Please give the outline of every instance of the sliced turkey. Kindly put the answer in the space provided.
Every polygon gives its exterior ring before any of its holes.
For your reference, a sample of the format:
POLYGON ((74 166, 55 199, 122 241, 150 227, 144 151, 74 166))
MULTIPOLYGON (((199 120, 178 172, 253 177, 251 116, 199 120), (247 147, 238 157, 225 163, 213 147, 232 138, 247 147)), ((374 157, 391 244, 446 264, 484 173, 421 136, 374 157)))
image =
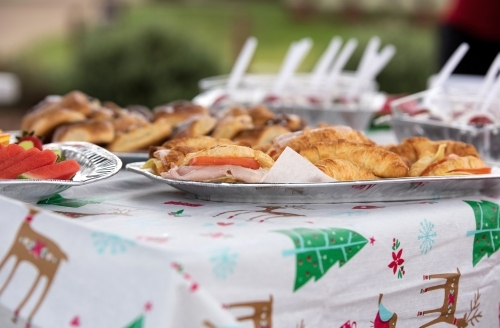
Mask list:
POLYGON ((216 166, 186 166, 174 167, 167 172, 161 173, 161 176, 165 178, 179 180, 207 181, 211 181, 223 178, 233 178, 239 181, 250 183, 257 183, 262 181, 268 172, 268 170, 260 168, 256 170, 233 165, 218 165, 216 166))

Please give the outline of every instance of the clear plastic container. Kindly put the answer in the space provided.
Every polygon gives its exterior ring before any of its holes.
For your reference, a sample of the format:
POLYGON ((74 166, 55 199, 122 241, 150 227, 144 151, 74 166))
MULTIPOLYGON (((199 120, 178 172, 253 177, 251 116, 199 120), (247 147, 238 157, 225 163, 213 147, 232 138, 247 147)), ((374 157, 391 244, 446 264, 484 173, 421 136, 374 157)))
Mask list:
MULTIPOLYGON (((493 161, 500 161, 500 124, 496 123, 481 125, 472 125, 459 119, 459 114, 463 109, 478 106, 480 100, 476 99, 472 96, 441 94, 435 95, 430 105, 433 109, 434 115, 443 114, 433 118, 433 114, 418 113, 427 109, 429 103, 424 100, 429 91, 426 91, 396 100, 391 103, 392 116, 391 119, 391 124, 398 140, 415 136, 425 136, 432 140, 439 140, 450 139, 465 142, 474 145, 484 160, 493 161), (444 118, 444 120, 440 120, 436 118, 444 118)), ((498 102, 492 105, 496 107, 500 105, 498 102)))

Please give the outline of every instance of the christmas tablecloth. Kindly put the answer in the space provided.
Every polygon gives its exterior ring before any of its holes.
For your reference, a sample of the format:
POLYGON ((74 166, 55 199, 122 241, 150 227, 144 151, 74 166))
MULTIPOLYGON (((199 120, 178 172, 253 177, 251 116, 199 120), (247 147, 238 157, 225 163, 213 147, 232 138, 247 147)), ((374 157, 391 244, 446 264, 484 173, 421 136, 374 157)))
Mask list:
POLYGON ((0 196, 0 327, 105 327, 213 327, 222 328, 251 327, 334 327, 381 328, 392 327, 498 327, 500 300, 500 223, 499 216, 500 198, 485 195, 456 198, 405 202, 328 204, 323 205, 301 204, 291 205, 220 203, 197 200, 182 192, 130 172, 123 171, 108 180, 69 189, 35 205, 30 205, 0 196))

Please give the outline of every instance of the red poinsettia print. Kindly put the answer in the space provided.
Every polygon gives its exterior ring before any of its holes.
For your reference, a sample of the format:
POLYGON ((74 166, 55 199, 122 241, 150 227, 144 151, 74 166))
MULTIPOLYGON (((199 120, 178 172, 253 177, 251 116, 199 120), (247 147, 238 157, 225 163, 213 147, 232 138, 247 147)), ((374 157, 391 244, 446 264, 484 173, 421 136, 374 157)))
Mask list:
POLYGON ((400 243, 398 239, 394 238, 393 239, 392 256, 392 260, 389 264, 388 267, 392 269, 393 273, 394 274, 398 273, 398 279, 402 278, 405 273, 405 270, 403 265, 404 261, 403 257, 402 259, 403 253, 403 248, 400 248, 400 243))
POLYGON ((404 263, 404 259, 401 258, 403 249, 401 249, 397 252, 399 253, 393 252, 392 251, 392 256, 393 260, 388 266, 388 267, 393 269, 393 274, 396 274, 397 271, 400 265, 401 265, 404 263))

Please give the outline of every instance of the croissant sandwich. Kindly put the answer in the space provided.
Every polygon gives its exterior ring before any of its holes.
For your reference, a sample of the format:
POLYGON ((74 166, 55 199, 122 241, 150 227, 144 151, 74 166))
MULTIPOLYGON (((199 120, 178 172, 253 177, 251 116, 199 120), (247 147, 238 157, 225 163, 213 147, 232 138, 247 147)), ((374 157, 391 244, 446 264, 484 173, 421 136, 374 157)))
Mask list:
POLYGON ((442 143, 434 154, 429 150, 418 160, 411 167, 408 175, 413 177, 422 176, 435 176, 458 175, 481 174, 487 174, 491 173, 491 168, 487 167, 481 158, 472 155, 460 156, 453 154, 446 155, 447 153, 448 143, 442 143))
POLYGON ((291 133, 282 135, 274 139, 273 148, 269 151, 269 155, 274 159, 277 159, 287 146, 298 152, 304 149, 309 148, 319 142, 329 142, 341 139, 345 139, 350 141, 370 144, 374 144, 374 142, 367 138, 360 132, 349 127, 345 126, 328 126, 330 127, 319 128, 291 133))
POLYGON ((243 182, 254 183, 262 181, 274 162, 269 156, 262 152, 245 146, 227 145, 214 147, 210 149, 186 154, 181 165, 173 167, 167 172, 160 173, 162 177, 170 179, 189 180, 211 182, 243 182))
POLYGON ((458 141, 449 140, 433 141, 425 137, 413 137, 404 139, 399 145, 386 146, 386 149, 400 155, 410 166, 423 157, 428 155, 428 153, 436 154, 440 145, 446 144, 446 147, 444 155, 447 156, 453 154, 460 156, 469 156, 480 157, 476 149, 473 145, 458 141))
POLYGON ((299 153, 314 164, 319 161, 325 159, 337 159, 348 160, 372 172, 376 176, 386 178, 394 178, 407 176, 408 168, 400 156, 384 149, 378 146, 367 144, 351 142, 346 140, 338 140, 328 143, 318 143, 314 146, 309 148, 304 149, 299 153))

